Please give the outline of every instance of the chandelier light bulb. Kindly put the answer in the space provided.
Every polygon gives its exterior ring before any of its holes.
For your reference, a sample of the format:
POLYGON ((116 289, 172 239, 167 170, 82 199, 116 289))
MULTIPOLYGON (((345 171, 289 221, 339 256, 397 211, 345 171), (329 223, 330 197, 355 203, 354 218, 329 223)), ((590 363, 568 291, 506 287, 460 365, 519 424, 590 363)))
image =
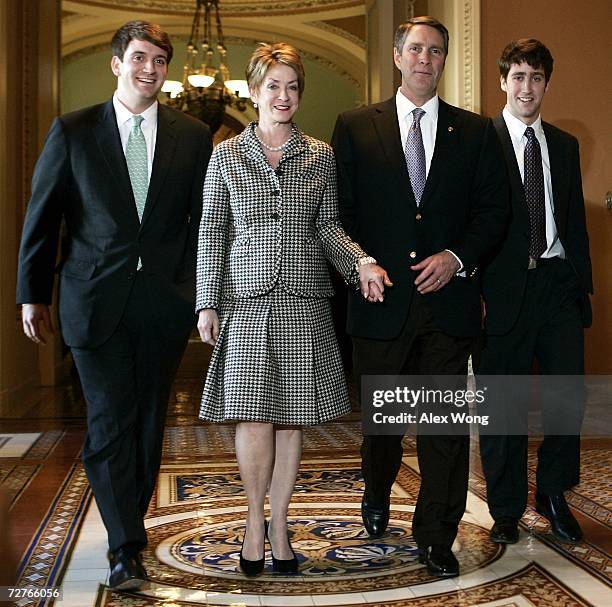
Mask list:
POLYGON ((190 85, 194 87, 199 88, 206 88, 212 85, 215 79, 214 77, 208 75, 200 74, 192 74, 187 77, 190 85))
POLYGON ((161 89, 162 92, 169 93, 171 98, 175 98, 177 95, 183 91, 183 86, 181 82, 174 80, 166 80, 163 85, 161 89))
POLYGON ((246 80, 235 79, 233 80, 226 80, 224 83, 227 89, 241 98, 246 98, 250 97, 249 89, 248 88, 248 84, 246 80))

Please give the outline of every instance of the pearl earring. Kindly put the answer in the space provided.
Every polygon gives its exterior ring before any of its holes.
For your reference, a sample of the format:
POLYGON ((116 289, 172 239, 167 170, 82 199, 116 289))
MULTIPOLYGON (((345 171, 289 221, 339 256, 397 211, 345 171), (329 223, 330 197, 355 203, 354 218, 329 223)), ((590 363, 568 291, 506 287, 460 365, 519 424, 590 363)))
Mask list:
POLYGON ((253 102, 253 106, 256 110, 258 106, 259 105, 255 102, 253 102))

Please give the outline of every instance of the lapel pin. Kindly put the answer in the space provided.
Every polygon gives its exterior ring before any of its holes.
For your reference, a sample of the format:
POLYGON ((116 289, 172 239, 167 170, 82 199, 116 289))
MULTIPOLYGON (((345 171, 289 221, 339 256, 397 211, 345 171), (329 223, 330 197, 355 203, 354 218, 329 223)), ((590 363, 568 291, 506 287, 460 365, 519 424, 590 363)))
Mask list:
POLYGON ((453 132, 454 128, 451 126, 448 127, 448 132, 453 132))

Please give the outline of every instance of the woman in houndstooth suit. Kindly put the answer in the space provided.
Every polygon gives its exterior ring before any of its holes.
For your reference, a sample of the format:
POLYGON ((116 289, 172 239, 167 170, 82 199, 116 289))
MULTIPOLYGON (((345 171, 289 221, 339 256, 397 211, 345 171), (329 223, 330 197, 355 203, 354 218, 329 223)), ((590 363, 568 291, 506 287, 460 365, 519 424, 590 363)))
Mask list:
POLYGON ((371 302, 382 301, 384 288, 391 285, 384 270, 345 234, 338 220, 335 163, 331 147, 302 133, 292 121, 304 88, 304 70, 297 50, 285 43, 258 45, 246 70, 251 97, 259 113, 259 121, 246 127, 243 133, 218 145, 211 158, 204 186, 204 204, 199 236, 196 309, 199 314, 198 328, 203 341, 215 345, 204 387, 200 417, 208 421, 240 420, 236 428, 236 453, 248 503, 247 525, 239 562, 246 575, 258 575, 264 568, 266 534, 270 541, 274 572, 297 573, 298 563, 287 535, 287 512, 299 466, 302 440, 301 426, 325 422, 350 411, 341 358, 335 336, 328 297, 334 295, 325 259, 329 259, 349 284, 354 284, 371 302), (264 501, 269 488, 270 526, 264 529, 264 501))

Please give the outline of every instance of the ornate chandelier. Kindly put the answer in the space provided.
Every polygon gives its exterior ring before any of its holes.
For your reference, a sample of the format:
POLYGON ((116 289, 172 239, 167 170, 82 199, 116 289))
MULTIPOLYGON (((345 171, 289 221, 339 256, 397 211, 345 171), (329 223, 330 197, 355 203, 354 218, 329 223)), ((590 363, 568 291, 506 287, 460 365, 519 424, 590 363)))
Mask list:
POLYGON ((196 0, 196 9, 193 20, 183 72, 183 82, 168 80, 161 89, 169 95, 167 105, 174 107, 208 124, 214 134, 223 122, 226 106, 232 106, 241 111, 246 110, 246 100, 249 96, 247 82, 243 80, 232 80, 226 63, 227 53, 219 11, 219 0, 196 0), (216 27, 216 48, 218 55, 218 68, 213 64, 215 52, 212 37, 212 14, 213 10, 216 27))

